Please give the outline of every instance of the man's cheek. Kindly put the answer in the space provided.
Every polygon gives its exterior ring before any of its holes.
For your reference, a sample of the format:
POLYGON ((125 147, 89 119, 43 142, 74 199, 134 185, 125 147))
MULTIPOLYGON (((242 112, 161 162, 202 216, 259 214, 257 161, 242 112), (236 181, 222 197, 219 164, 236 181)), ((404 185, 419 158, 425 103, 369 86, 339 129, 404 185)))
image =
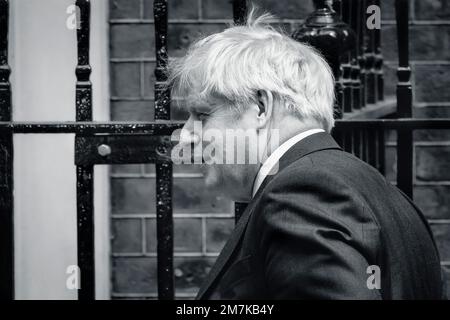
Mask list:
POLYGON ((219 137, 215 137, 215 139, 207 141, 203 141, 203 155, 204 163, 210 165, 219 165, 224 164, 226 160, 225 156, 224 147, 222 142, 219 137))

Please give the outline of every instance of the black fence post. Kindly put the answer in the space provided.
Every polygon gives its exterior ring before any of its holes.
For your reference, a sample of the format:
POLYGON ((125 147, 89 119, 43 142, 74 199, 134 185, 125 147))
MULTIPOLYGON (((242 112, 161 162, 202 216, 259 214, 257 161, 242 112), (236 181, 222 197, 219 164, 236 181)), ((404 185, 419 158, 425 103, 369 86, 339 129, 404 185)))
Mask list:
MULTIPOLYGON (((375 62, 376 82, 376 86, 377 92, 376 97, 376 101, 380 101, 384 100, 384 87, 383 64, 383 57, 381 49, 381 30, 376 28, 374 33, 375 53, 375 62)), ((375 4, 380 8, 382 4, 380 0, 375 0, 375 4)))
MULTIPOLYGON (((158 297, 162 300, 174 300, 174 295, 173 248, 173 225, 172 192, 173 166, 171 162, 167 160, 167 154, 171 152, 165 145, 161 144, 157 148, 157 153, 162 157, 156 161, 156 189, 157 231, 157 259, 158 281, 158 297)), ((156 79, 155 88, 155 120, 170 120, 170 89, 166 86, 167 78, 168 57, 167 44, 168 12, 167 0, 154 0, 155 39, 156 61, 155 75, 156 79)))
MULTIPOLYGON (((237 25, 241 25, 245 23, 245 19, 247 14, 247 5, 246 0, 233 0, 233 19, 235 24, 237 25)), ((234 207, 235 223, 237 223, 245 210, 248 204, 247 202, 235 202, 234 207)))
MULTIPOLYGON (((373 104, 377 102, 377 91, 378 93, 377 84, 378 84, 377 79, 375 68, 376 50, 376 45, 375 41, 377 29, 367 29, 367 35, 366 60, 365 68, 366 70, 366 103, 373 104)), ((375 0, 369 0, 369 7, 375 4, 375 0)), ((365 13, 366 21, 369 17, 369 13, 365 13)))
POLYGON ((385 131, 383 128, 376 131, 377 139, 376 137, 377 153, 377 164, 376 168, 379 170, 382 175, 386 175, 386 145, 385 141, 386 139, 385 135, 385 131))
POLYGON ((366 61, 366 57, 365 52, 367 47, 366 38, 367 34, 366 29, 367 31, 366 23, 365 14, 367 10, 367 0, 360 0, 360 6, 358 14, 360 18, 358 22, 358 48, 359 50, 358 59, 360 70, 360 104, 363 109, 366 105, 366 67, 365 69, 366 61))
MULTIPOLYGON (((0 133, 0 299, 5 300, 10 300, 14 299, 14 234, 13 189, 13 134, 10 132, 0 133)), ((9 15, 9 5, 8 0, 0 0, 0 121, 11 121, 12 114, 11 93, 11 87, 9 82, 10 70, 8 63, 8 37, 9 15)))
POLYGON ((352 110, 359 110, 361 107, 361 88, 360 73, 361 71, 359 61, 358 62, 360 49, 358 40, 360 31, 358 27, 361 21, 361 18, 359 14, 361 5, 360 0, 352 0, 351 11, 351 26, 352 30, 356 33, 356 43, 353 47, 351 51, 351 63, 352 95, 352 110))
MULTIPOLYGON (((92 165, 78 165, 76 168, 77 190, 77 249, 78 265, 80 269, 80 288, 78 292, 78 300, 95 300, 95 269, 94 246, 94 224, 93 185, 93 173, 94 169, 92 165)), ((76 121, 92 121, 92 85, 90 81, 91 68, 89 64, 90 10, 90 0, 76 0, 79 23, 79 27, 77 30, 77 39, 78 61, 76 69, 76 121)), ((77 135, 75 139, 77 144, 82 136, 77 135)))
MULTIPOLYGON (((352 112, 352 105, 353 107, 352 98, 352 85, 351 72, 352 68, 351 63, 351 53, 347 51, 343 56, 341 60, 342 68, 342 77, 343 97, 342 108, 344 113, 348 113, 352 112)), ((348 25, 350 25, 351 21, 351 0, 342 0, 342 9, 341 13, 342 21, 348 25)))
POLYGON ((245 23, 245 18, 247 14, 247 9, 246 0, 233 0, 233 19, 235 24, 240 25, 245 23))

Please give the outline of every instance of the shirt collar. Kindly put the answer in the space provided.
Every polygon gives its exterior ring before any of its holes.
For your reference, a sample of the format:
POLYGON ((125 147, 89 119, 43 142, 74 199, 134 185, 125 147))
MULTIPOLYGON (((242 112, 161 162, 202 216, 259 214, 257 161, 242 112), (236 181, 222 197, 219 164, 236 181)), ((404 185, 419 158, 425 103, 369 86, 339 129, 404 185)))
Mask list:
POLYGON ((266 159, 261 167, 258 172, 253 185, 252 198, 256 193, 266 177, 269 175, 277 174, 278 170, 278 166, 280 158, 293 146, 300 141, 305 138, 313 134, 321 132, 325 132, 325 130, 316 128, 318 129, 311 129, 300 133, 294 136, 286 141, 282 144, 266 159))

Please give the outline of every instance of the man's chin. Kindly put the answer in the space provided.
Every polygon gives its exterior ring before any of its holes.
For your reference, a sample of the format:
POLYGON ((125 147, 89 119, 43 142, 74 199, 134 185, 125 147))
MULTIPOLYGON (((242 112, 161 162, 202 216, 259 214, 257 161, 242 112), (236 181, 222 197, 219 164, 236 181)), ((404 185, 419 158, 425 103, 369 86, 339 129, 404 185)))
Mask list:
POLYGON ((210 192, 215 195, 226 198, 232 201, 240 201, 235 193, 236 193, 236 188, 233 189, 227 181, 224 181, 224 172, 218 168, 209 166, 210 167, 203 168, 205 182, 205 186, 208 190, 210 192))
POLYGON ((202 170, 204 175, 206 187, 214 189, 218 189, 219 185, 220 187, 221 181, 220 176, 216 169, 215 169, 208 165, 203 165, 202 170))
POLYGON ((206 187, 209 191, 218 195, 224 196, 228 196, 228 193, 225 187, 226 184, 221 173, 220 169, 217 168, 210 165, 204 165, 202 169, 202 171, 204 175, 204 182, 206 187))

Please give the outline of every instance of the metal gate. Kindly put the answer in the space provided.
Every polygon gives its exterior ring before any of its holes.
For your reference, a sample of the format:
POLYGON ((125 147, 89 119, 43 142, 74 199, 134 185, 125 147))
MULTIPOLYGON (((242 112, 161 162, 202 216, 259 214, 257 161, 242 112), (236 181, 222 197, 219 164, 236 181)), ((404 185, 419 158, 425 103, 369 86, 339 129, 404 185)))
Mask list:
MULTIPOLYGON (((134 123, 115 122, 101 123, 92 121, 92 88, 90 80, 91 69, 89 62, 90 0, 76 0, 80 15, 80 27, 77 32, 78 64, 76 68, 76 121, 57 123, 12 122, 11 88, 9 81, 10 69, 8 65, 8 29, 9 7, 8 0, 0 0, 0 298, 14 299, 13 170, 13 134, 57 133, 62 134, 75 133, 75 158, 77 185, 77 207, 78 265, 81 271, 81 288, 78 293, 79 300, 90 300, 95 298, 94 264, 93 183, 94 165, 151 163, 156 165, 156 182, 158 299, 174 299, 173 261, 172 172, 172 163, 166 159, 171 149, 170 136, 174 130, 182 127, 183 122, 170 120, 170 91, 163 86, 166 80, 165 71, 168 59, 167 44, 167 0, 154 0, 155 48, 156 52, 155 121, 134 123)), ((337 61, 329 61, 335 72, 338 103, 336 107, 341 119, 337 120, 333 135, 343 147, 384 173, 385 169, 384 159, 385 137, 386 130, 397 130, 398 163, 397 185, 412 198, 413 182, 413 131, 420 129, 450 129, 450 119, 412 119, 412 94, 411 89, 408 44, 408 16, 401 12, 408 12, 409 0, 396 0, 396 14, 399 60, 396 111, 395 118, 362 120, 346 118, 346 114, 353 114, 366 108, 366 104, 384 103, 383 82, 379 30, 365 35, 362 19, 366 14, 364 10, 371 4, 381 5, 379 0, 351 1, 314 1, 317 8, 315 15, 330 13, 330 5, 336 10, 337 15, 350 25, 355 32, 357 42, 337 61)), ((234 21, 239 22, 243 20, 246 10, 245 0, 233 0, 234 21)), ((236 220, 246 205, 237 203, 235 207, 236 220)), ((322 28, 312 23, 308 27, 322 28)))

